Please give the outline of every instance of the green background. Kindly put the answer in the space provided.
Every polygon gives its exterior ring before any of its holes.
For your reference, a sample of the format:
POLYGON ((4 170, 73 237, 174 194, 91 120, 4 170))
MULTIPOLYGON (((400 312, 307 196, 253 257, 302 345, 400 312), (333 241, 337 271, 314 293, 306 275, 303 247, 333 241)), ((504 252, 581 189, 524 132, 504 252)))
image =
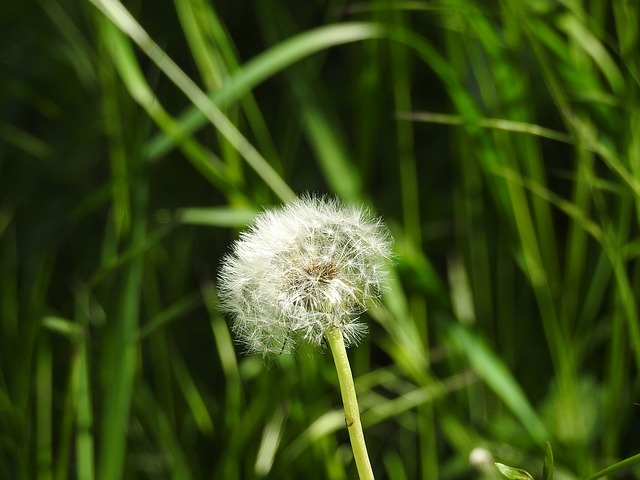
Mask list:
MULTIPOLYGON (((306 192, 330 193, 369 207, 384 218, 395 238, 396 266, 384 303, 363 316, 371 331, 363 344, 350 350, 368 446, 376 477, 394 479, 496 478, 492 463, 474 467, 468 458, 475 447, 487 450, 495 461, 523 468, 539 478, 547 440, 553 448, 557 478, 582 478, 640 452, 640 262, 639 218, 640 214, 640 5, 634 0, 466 0, 337 2, 175 0, 171 2, 43 0, 0 4, 0 479, 126 479, 355 478, 334 367, 325 348, 267 360, 242 354, 216 306, 216 273, 221 256, 257 211, 306 192)), ((617 478, 640 478, 640 468, 631 466, 617 478)))

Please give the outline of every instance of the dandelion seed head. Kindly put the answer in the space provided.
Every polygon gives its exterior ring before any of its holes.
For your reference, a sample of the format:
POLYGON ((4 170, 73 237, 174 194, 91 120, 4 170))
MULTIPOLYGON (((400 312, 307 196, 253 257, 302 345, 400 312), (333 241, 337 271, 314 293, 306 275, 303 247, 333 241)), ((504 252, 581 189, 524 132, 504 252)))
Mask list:
POLYGON ((290 353, 300 341, 320 345, 328 328, 336 327, 341 330, 346 346, 357 344, 367 331, 367 326, 357 320, 371 303, 379 300, 387 277, 393 241, 384 224, 366 209, 344 204, 334 198, 305 196, 277 208, 260 213, 251 225, 233 245, 230 253, 223 258, 219 275, 219 294, 221 308, 232 316, 232 328, 238 340, 251 352, 265 354, 290 353))

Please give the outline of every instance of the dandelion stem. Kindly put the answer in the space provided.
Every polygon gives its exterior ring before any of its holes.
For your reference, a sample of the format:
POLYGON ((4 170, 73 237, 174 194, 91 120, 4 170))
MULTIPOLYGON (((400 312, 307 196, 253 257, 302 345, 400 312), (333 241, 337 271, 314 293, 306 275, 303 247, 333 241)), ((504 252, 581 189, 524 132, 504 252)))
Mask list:
POLYGON ((332 352, 336 368, 343 400, 346 426, 347 426, 358 473, 361 480, 375 479, 368 455, 358 407, 358 403, 352 374, 341 330, 335 327, 331 327, 324 333, 327 339, 332 352))

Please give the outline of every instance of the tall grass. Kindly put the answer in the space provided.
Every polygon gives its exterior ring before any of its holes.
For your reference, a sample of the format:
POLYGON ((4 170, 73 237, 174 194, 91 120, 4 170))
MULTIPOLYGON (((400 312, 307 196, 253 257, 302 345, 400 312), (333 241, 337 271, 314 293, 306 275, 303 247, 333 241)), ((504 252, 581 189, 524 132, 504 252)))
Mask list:
MULTIPOLYGON (((31 6, 11 1, 2 6, 0 165, 0 478, 84 479, 155 478, 355 478, 335 375, 326 352, 304 351, 266 363, 239 351, 216 305, 216 268, 231 241, 260 209, 306 191, 327 192, 370 206, 386 219, 396 239, 397 265, 383 305, 367 314, 371 335, 350 353, 373 470, 380 479, 495 478, 496 470, 470 464, 470 452, 482 447, 498 462, 541 473, 546 441, 553 447, 557 478, 583 478, 640 452, 640 321, 640 229, 640 7, 633 1, 457 0, 426 2, 300 3, 278 0, 245 4, 181 0, 172 3, 42 0, 31 6)), ((640 479, 640 468, 631 460, 621 475, 640 479)))

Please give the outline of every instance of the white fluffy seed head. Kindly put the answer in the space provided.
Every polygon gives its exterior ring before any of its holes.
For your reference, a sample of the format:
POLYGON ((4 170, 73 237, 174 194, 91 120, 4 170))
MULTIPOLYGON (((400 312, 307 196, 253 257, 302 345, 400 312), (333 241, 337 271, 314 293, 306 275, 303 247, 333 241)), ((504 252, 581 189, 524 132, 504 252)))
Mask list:
POLYGON ((286 204, 282 207, 260 213, 251 225, 232 246, 232 251, 223 258, 219 276, 219 295, 221 308, 233 317, 232 329, 238 340, 251 353, 271 354, 290 353, 300 341, 320 345, 328 328, 335 326, 341 330, 346 346, 356 344, 367 331, 366 325, 358 322, 359 315, 365 311, 370 303, 378 300, 382 294, 392 253, 393 240, 381 220, 372 216, 368 210, 344 204, 332 198, 305 196, 286 204))

